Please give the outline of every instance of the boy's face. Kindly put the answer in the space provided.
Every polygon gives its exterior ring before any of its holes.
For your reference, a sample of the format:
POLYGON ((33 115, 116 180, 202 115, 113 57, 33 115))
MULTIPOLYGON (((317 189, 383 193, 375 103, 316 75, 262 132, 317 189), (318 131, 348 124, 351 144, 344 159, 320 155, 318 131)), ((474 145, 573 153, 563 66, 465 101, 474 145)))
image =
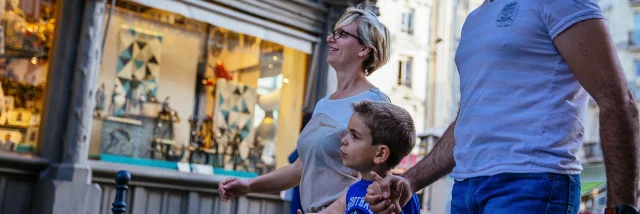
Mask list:
POLYGON ((348 126, 348 132, 346 136, 341 139, 342 146, 340 147, 341 155, 343 159, 343 164, 348 167, 358 171, 368 170, 375 165, 374 160, 377 150, 372 141, 373 141, 371 131, 366 124, 362 121, 357 113, 354 113, 351 117, 348 126))

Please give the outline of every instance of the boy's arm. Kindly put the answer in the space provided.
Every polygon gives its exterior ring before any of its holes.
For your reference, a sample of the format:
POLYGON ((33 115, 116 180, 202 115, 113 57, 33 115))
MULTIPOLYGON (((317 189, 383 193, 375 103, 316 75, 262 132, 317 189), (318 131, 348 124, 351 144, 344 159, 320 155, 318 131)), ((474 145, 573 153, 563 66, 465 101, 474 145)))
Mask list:
POLYGON ((335 201, 328 207, 320 212, 318 213, 325 213, 329 214, 336 213, 344 213, 346 208, 346 195, 347 191, 343 191, 345 192, 335 201))

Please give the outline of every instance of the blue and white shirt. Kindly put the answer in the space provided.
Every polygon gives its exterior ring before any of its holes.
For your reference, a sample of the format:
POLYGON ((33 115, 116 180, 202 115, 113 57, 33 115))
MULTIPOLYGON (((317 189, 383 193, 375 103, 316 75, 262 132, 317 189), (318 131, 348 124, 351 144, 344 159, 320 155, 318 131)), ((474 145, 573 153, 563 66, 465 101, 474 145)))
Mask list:
POLYGON ((461 108, 454 133, 456 143, 454 154, 456 164, 452 175, 457 179, 493 175, 501 173, 538 173, 545 172, 565 174, 579 174, 582 169, 577 153, 582 144, 588 95, 575 77, 572 71, 554 45, 553 39, 574 24, 589 19, 600 19, 604 18, 596 0, 485 0, 483 4, 468 16, 463 26, 461 39, 455 58, 461 81, 461 108))
MULTIPOLYGON (((374 214, 369 208, 370 205, 364 201, 365 196, 367 193, 366 191, 368 186, 374 182, 372 181, 364 180, 360 180, 350 186, 348 191, 346 195, 346 207, 345 214, 374 214)), ((402 214, 412 214, 414 213, 419 214, 420 212, 419 200, 416 194, 414 194, 410 200, 402 209, 402 214)))

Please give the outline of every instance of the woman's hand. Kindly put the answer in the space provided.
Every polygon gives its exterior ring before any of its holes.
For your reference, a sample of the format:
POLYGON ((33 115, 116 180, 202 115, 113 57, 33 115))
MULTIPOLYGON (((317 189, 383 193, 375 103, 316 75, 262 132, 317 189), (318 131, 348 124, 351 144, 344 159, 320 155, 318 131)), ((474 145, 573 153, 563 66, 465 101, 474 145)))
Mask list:
POLYGON ((219 184, 218 189, 219 194, 222 200, 225 202, 234 197, 242 196, 246 195, 251 192, 249 187, 249 183, 247 180, 232 178, 224 180, 222 183, 219 184))

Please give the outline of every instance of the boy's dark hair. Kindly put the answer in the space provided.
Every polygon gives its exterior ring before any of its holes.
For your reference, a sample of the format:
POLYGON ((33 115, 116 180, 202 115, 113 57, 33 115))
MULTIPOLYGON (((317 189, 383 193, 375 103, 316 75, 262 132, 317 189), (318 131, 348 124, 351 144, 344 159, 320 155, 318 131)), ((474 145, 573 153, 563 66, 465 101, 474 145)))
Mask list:
POLYGON ((416 136, 414 123, 410 115, 405 109, 390 103, 365 100, 361 102, 352 104, 353 111, 370 129, 373 141, 372 145, 384 145, 388 146, 390 150, 390 154, 386 164, 392 168, 398 165, 404 157, 408 155, 415 146, 416 136))

